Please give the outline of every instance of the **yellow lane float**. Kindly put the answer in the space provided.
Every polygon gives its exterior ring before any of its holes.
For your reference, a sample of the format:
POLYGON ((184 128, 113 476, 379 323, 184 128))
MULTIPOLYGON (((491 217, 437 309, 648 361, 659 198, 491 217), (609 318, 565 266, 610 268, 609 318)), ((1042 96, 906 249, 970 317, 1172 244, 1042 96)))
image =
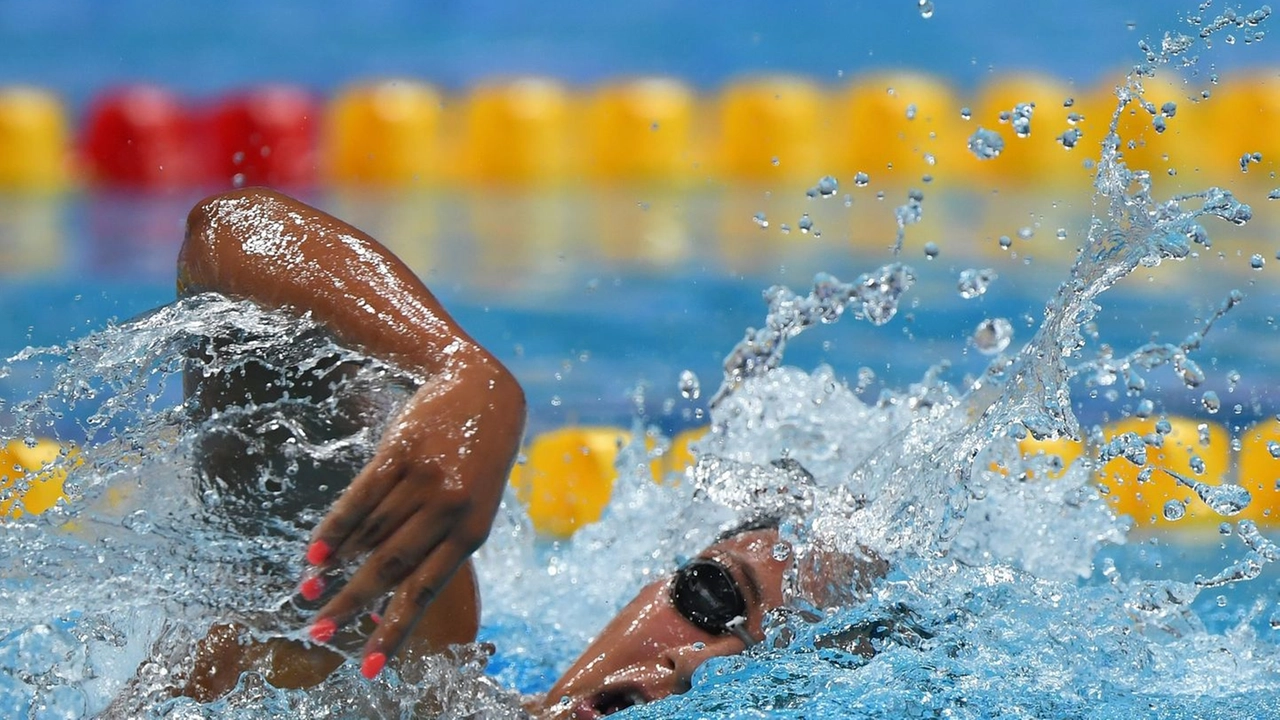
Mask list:
MULTIPOLYGON (((513 468, 510 480, 519 500, 525 505, 535 528, 540 534, 552 537, 569 537, 580 527, 598 521, 610 499, 618 474, 616 465, 620 450, 632 441, 632 433, 621 428, 598 426, 558 428, 538 436, 525 446, 523 461, 513 468)), ((705 433, 706 428, 693 428, 677 435, 664 455, 649 460, 649 473, 654 481, 661 482, 668 474, 681 471, 694 461, 689 444, 705 433)), ((646 437, 646 452, 653 453, 655 442, 646 437)))
POLYGON ((70 146, 66 115, 61 102, 51 92, 27 87, 0 88, 0 189, 8 191, 48 191, 60 189, 65 185, 69 174, 70 146))
POLYGON ((739 81, 727 87, 721 96, 719 115, 720 143, 720 170, 725 178, 749 182, 796 181, 814 182, 823 173, 824 154, 821 141, 831 133, 831 127, 824 127, 824 94, 818 86, 807 79, 779 76, 739 81))
POLYGON ((633 183, 674 183, 688 177, 692 170, 692 139, 695 99, 693 91, 680 81, 663 78, 640 78, 632 81, 605 86, 591 97, 587 111, 588 123, 587 173, 600 180, 633 183))
POLYGON ((443 100, 439 92, 431 86, 411 81, 386 81, 381 83, 352 87, 343 91, 330 102, 324 138, 329 177, 340 184, 362 184, 386 187, 407 187, 440 180, 441 156, 440 128, 443 100))
POLYGON ((961 105, 948 85, 939 79, 923 75, 900 73, 872 76, 859 81, 838 96, 836 116, 840 126, 834 134, 836 146, 833 156, 838 170, 844 177, 863 172, 876 187, 920 187, 925 176, 958 179, 958 161, 963 159, 963 129, 960 114, 961 105))
POLYGON ((485 83, 474 89, 468 98, 465 116, 465 173, 468 178, 483 185, 553 185, 568 179, 574 168, 571 120, 575 120, 572 98, 567 88, 557 80, 531 77, 501 82, 485 83))
POLYGON ((14 519, 22 517, 25 513, 40 514, 55 506, 65 496, 63 491, 69 465, 74 466, 80 463, 77 449, 65 448, 54 440, 41 439, 30 445, 24 440, 13 440, 0 446, 0 519, 14 519))

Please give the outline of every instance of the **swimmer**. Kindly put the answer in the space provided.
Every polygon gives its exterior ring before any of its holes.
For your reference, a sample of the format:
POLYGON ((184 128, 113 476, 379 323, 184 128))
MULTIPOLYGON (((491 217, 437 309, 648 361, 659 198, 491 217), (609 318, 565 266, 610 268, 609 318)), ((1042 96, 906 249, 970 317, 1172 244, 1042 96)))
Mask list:
MULTIPOLYGON (((191 210, 177 268, 180 296, 210 292, 311 316, 341 343, 415 371, 426 379, 388 424, 373 457, 353 479, 327 477, 319 466, 297 476, 299 495, 314 494, 333 505, 315 529, 305 557, 310 569, 297 594, 316 605, 309 629, 311 643, 285 638, 251 640, 242 621, 219 622, 198 645, 178 691, 204 702, 228 693, 244 670, 258 670, 276 687, 300 688, 318 683, 344 661, 342 653, 360 653, 362 674, 373 679, 397 655, 413 656, 476 640, 480 604, 470 556, 488 537, 526 422, 523 391, 508 369, 463 331, 413 273, 373 238, 329 215, 269 189, 241 189, 208 198, 191 210), (359 567, 341 587, 326 587, 334 567, 359 560, 359 567)), ((783 576, 787 563, 774 557, 780 537, 776 521, 744 525, 725 535, 669 577, 648 585, 609 623, 543 699, 533 701, 530 709, 550 717, 594 718, 687 690, 697 667, 710 657, 738 653, 761 641, 766 613, 783 605, 783 576)), ((350 369, 335 360, 283 378, 252 364, 206 377, 194 364, 183 382, 198 408, 211 412, 234 405, 250 406, 283 396, 319 399, 350 369)), ((230 433, 210 439, 200 451, 201 474, 235 491, 252 492, 243 437, 230 433)), ((219 350, 213 337, 192 359, 198 364, 219 350)), ((349 420, 359 422, 359 407, 352 407, 349 420)))

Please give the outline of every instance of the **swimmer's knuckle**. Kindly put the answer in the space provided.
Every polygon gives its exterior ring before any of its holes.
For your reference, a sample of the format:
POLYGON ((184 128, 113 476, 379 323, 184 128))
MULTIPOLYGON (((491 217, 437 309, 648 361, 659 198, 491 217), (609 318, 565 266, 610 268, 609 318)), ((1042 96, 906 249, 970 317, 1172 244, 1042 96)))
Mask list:
POLYGON ((438 506, 450 514, 462 513, 470 509, 473 502, 470 492, 464 488, 444 488, 439 491, 436 498, 438 506))
POLYGON ((397 582, 406 576, 412 566, 404 556, 397 553, 393 553, 379 562, 376 569, 379 579, 383 582, 388 584, 397 582))

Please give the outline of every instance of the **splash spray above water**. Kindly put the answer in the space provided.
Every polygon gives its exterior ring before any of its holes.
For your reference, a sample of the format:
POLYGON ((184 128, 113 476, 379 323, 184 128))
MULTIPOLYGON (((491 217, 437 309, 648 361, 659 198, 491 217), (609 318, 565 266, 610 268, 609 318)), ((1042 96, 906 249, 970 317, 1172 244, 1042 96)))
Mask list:
MULTIPOLYGON (((1038 332, 1014 356, 999 356, 973 385, 958 390, 930 379, 906 393, 883 395, 877 410, 849 411, 856 402, 831 378, 778 371, 787 340, 822 320, 830 323, 855 295, 831 278, 820 277, 807 298, 776 287, 765 293, 770 309, 765 331, 751 330, 726 359, 724 382, 713 403, 713 436, 701 447, 705 454, 764 464, 779 451, 812 471, 815 497, 805 504, 817 508, 796 534, 804 543, 853 554, 870 550, 897 563, 946 558, 979 564, 997 559, 1042 577, 1088 576, 1101 543, 1123 541, 1123 532, 1090 483, 1091 461, 1073 465, 1070 483, 1008 483, 1015 470, 992 474, 987 468, 1011 441, 1024 436, 1081 438, 1081 430, 1071 408, 1071 380, 1083 376, 1105 386, 1120 380, 1137 393, 1146 386, 1141 375, 1167 365, 1187 388, 1204 383, 1204 372, 1191 357, 1215 322, 1242 303, 1244 295, 1233 289, 1215 313, 1181 343, 1147 343, 1126 355, 1085 358, 1083 329, 1093 325, 1100 297, 1133 271, 1191 258, 1210 244, 1205 217, 1243 226, 1253 214, 1226 189, 1215 187, 1158 201, 1153 195, 1150 172, 1127 167, 1118 128, 1121 116, 1135 106, 1162 123, 1176 115, 1176 107, 1156 107, 1144 98, 1144 82, 1164 67, 1179 64, 1193 74, 1198 44, 1209 45, 1217 33, 1243 28, 1255 42, 1271 10, 1265 6, 1248 14, 1229 10, 1201 25, 1198 38, 1168 33, 1157 50, 1143 42, 1144 59, 1117 90, 1117 100, 1095 169, 1095 214, 1070 275, 1047 302, 1038 332), (1075 493, 1069 513, 1043 494, 1075 493), (863 434, 870 415, 880 440, 869 442, 863 434)), ((1249 521, 1241 521, 1238 534, 1249 553, 1215 576, 1173 588, 1142 606, 1146 617, 1183 612, 1202 589, 1257 576, 1277 552, 1249 521)), ((1250 501, 1248 492, 1232 483, 1215 486, 1166 470, 1224 518, 1236 516, 1250 501)), ((876 313, 859 313, 876 323, 892 318, 914 271, 895 264, 870 275, 870 286, 894 288, 880 295, 876 313)), ((1119 437, 1102 446, 1098 462, 1118 456, 1146 464, 1143 439, 1119 437)), ((704 485, 732 484, 732 476, 705 461, 694 475, 704 485)), ((898 210, 898 250, 905 228, 920 217, 920 196, 898 210)), ((1020 105, 1009 117, 1019 135, 1030 131, 1031 105, 1020 105)), ((1004 468, 1023 468, 1022 478, 1047 471, 1016 457, 998 462, 1004 468)))

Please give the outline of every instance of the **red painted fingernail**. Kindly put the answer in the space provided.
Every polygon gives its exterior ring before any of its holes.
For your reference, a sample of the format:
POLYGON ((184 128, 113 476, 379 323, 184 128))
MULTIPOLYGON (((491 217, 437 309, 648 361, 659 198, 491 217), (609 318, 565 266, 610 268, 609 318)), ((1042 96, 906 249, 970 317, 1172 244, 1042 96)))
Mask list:
POLYGON ((299 587, 299 592, 302 597, 309 601, 313 601, 319 598, 324 591, 325 585, 323 579, 319 576, 313 576, 304 580, 299 587))
POLYGON ((335 634, 337 627, 336 622, 330 618, 321 618, 314 623, 310 629, 310 635, 316 642, 325 643, 329 642, 335 634))
POLYGON ((329 544, 322 540, 316 540, 309 546, 306 558, 307 562, 313 565, 320 565, 327 561, 332 553, 332 549, 329 544))
POLYGON ((381 652, 374 652, 365 656, 361 668, 361 672, 364 677, 371 680, 377 677, 384 667, 387 659, 385 654, 381 652))
POLYGON ((376 612, 372 612, 370 615, 371 620, 376 624, 381 624, 382 620, 382 615, 376 612))

